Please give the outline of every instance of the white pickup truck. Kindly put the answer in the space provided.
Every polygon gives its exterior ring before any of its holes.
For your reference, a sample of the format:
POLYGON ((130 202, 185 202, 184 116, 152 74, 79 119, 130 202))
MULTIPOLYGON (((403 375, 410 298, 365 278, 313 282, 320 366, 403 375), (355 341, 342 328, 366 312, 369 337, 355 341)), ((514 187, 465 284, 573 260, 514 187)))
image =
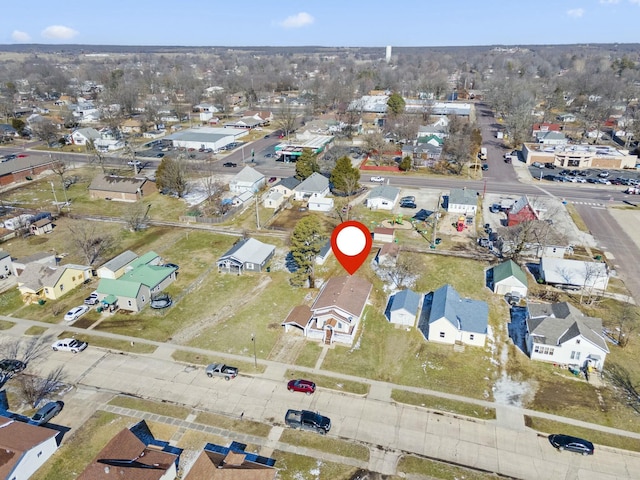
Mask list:
POLYGON ((384 183, 385 179, 384 177, 378 176, 372 176, 370 179, 371 182, 378 183, 384 183))

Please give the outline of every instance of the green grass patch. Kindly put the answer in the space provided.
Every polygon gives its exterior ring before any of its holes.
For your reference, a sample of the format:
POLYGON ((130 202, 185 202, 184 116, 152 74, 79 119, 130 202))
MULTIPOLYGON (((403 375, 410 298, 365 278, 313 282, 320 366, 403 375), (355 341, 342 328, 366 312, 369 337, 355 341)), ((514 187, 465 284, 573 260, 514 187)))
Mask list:
POLYGON ((116 396, 107 403, 110 405, 145 412, 166 416, 174 418, 185 419, 191 413, 191 409, 184 407, 167 403, 163 403, 130 396, 116 396))
POLYGON ((560 433, 575 436, 586 439, 596 444, 622 449, 636 451, 640 451, 640 439, 636 439, 624 436, 621 436, 599 431, 536 417, 528 416, 525 415, 525 425, 535 430, 549 434, 560 433))
POLYGON ((406 391, 407 390, 392 389, 391 398, 395 401, 402 403, 419 406, 431 409, 488 420, 492 420, 496 418, 496 413, 494 408, 488 408, 470 403, 442 398, 434 396, 406 391))
POLYGON ((361 395, 365 395, 369 392, 370 386, 366 383, 337 379, 333 377, 311 374, 294 370, 287 370, 286 375, 287 379, 292 379, 303 378, 313 381, 319 387, 333 390, 361 395))
POLYGON ((417 475, 425 477, 447 480, 463 479, 468 480, 486 480, 500 478, 498 475, 474 471, 474 470, 428 459, 419 457, 412 455, 404 455, 399 461, 397 467, 397 472, 406 475, 417 475))
POLYGON ((39 336, 43 334, 43 333, 47 331, 47 328, 39 326, 31 326, 25 331, 25 335, 32 336, 39 336))
POLYGON ((320 355, 322 351, 322 346, 317 343, 313 342, 306 342, 302 350, 296 358, 295 363, 298 366, 306 367, 310 368, 314 368, 320 355))
POLYGON ((95 346, 107 349, 139 354, 147 354, 152 353, 158 348, 154 345, 142 342, 134 342, 84 334, 76 334, 72 332, 63 331, 57 338, 65 338, 70 337, 87 342, 91 346, 95 346))
POLYGON ((25 305, 22 301, 21 295, 17 288, 14 288, 5 292, 0 295, 0 315, 8 315, 15 312, 19 309, 25 305))
POLYGON ((8 321, 4 320, 0 320, 0 330, 6 330, 11 328, 16 325, 15 324, 15 323, 8 321))
POLYGON ((133 419, 129 417, 124 417, 106 412, 98 411, 81 427, 70 436, 66 440, 51 459, 32 476, 31 480, 42 480, 72 478, 76 478, 79 474, 93 459, 104 446, 120 431, 131 426, 133 419))
POLYGON ((357 470, 355 467, 319 460, 317 458, 304 456, 277 450, 270 456, 276 460, 275 466, 278 468, 278 480, 311 480, 320 479, 343 480, 349 480, 357 470))
MULTIPOLYGON (((199 412, 196 417, 195 422, 241 433, 263 437, 267 437, 272 427, 271 425, 245 419, 241 420, 228 417, 207 412, 199 412)), ((239 418, 241 412, 237 413, 239 418)))
POLYGON ((574 205, 569 203, 565 205, 566 209, 570 216, 572 220, 580 231, 589 233, 589 229, 584 221, 578 212, 574 205))
POLYGON ((219 356, 205 355, 184 350, 177 350, 172 353, 172 358, 178 361, 190 364, 205 366, 214 363, 222 362, 234 367, 238 368, 240 373, 249 373, 251 374, 264 373, 266 366, 258 364, 256 369, 255 363, 251 361, 241 362, 233 360, 226 361, 219 356))
POLYGON ((280 441, 292 445, 304 447, 340 456, 352 458, 366 462, 369 461, 369 449, 362 445, 333 438, 329 438, 325 436, 310 432, 291 429, 285 429, 280 437, 280 441))

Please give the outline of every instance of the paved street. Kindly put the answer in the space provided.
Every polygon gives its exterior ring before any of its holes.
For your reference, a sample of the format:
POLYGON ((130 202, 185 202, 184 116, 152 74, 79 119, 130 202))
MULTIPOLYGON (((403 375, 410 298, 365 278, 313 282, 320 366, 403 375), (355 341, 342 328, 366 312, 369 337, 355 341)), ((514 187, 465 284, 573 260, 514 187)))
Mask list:
MULTIPOLYGON (((205 376, 203 369, 175 362, 170 358, 174 348, 209 354, 213 353, 192 348, 147 342, 160 346, 152 355, 135 355, 109 351, 91 346, 80 355, 50 351, 40 365, 44 370, 64 366, 69 382, 79 387, 65 396, 66 407, 56 421, 76 429, 95 409, 115 410, 105 404, 111 394, 124 393, 159 401, 167 401, 189 407, 195 412, 205 411, 253 420, 274 425, 269 439, 252 438, 250 442, 262 446, 261 454, 269 454, 275 448, 294 452, 297 447, 278 442, 287 408, 302 408, 316 410, 331 417, 333 426, 329 435, 361 442, 370 448, 371 458, 367 468, 382 473, 395 474, 396 463, 403 453, 413 453, 510 477, 526 479, 553 478, 607 479, 636 478, 635 472, 640 471, 640 454, 598 446, 596 455, 588 457, 558 452, 550 446, 546 438, 525 427, 523 415, 528 414, 639 438, 640 435, 484 401, 412 387, 399 387, 391 384, 352 377, 318 369, 295 368, 308 372, 370 383, 370 395, 361 396, 320 389, 312 397, 287 392, 285 378, 286 364, 259 360, 266 367, 265 374, 250 376, 242 375, 230 382, 205 376), (391 388, 405 388, 411 391, 460 400, 496 408, 497 418, 494 422, 440 413, 391 401, 391 388)), ((17 324, 2 334, 20 336, 29 326, 38 325, 50 328, 45 334, 59 334, 62 330, 84 332, 66 325, 54 325, 9 317, 0 317, 17 324)), ((306 451, 327 460, 343 462, 341 458, 319 452, 306 451)), ((96 331, 92 334, 132 341, 141 340, 96 331)), ((344 463, 364 468, 363 464, 344 458, 344 463)), ((247 360, 242 356, 223 355, 230 359, 247 360)), ((193 424, 183 427, 201 430, 205 427, 193 424)), ((143 412, 119 412, 140 417, 143 412)), ((174 420, 152 419, 175 424, 174 420)))

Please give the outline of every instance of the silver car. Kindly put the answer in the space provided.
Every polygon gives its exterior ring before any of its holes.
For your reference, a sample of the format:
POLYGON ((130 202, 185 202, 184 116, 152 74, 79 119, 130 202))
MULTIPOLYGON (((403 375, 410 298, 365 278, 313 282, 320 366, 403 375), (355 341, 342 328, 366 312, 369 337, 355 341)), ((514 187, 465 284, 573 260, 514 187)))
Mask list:
POLYGON ((31 423, 33 423, 39 426, 44 424, 60 413, 64 405, 60 400, 55 402, 50 402, 42 407, 35 413, 31 419, 31 423))

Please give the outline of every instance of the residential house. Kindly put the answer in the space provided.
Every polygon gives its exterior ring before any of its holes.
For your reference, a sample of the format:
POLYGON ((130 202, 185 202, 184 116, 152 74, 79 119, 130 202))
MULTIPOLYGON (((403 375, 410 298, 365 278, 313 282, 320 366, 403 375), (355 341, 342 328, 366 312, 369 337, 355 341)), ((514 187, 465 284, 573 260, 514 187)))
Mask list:
POLYGON ((249 166, 245 166, 242 170, 235 175, 231 180, 229 186, 232 193, 240 194, 249 191, 254 193, 263 188, 266 182, 265 176, 256 170, 249 166))
POLYGON ((135 312, 141 311, 150 301, 152 297, 160 293, 176 279, 177 268, 173 267, 156 265, 144 263, 130 270, 125 267, 126 272, 117 279, 103 278, 99 281, 97 289, 98 299, 104 305, 113 308, 117 307, 123 310, 135 312))
POLYGON ((559 122, 566 123, 571 123, 576 122, 577 119, 575 115, 570 113, 565 113, 557 116, 556 118, 559 122))
POLYGON ((18 285, 18 289, 22 295, 23 301, 27 303, 46 298, 52 300, 59 299, 70 291, 81 285, 86 281, 92 278, 92 267, 72 264, 56 266, 55 263, 51 264, 29 263, 17 278, 18 285))
POLYGON ((329 181, 326 177, 314 171, 314 173, 295 187, 294 192, 295 200, 301 201, 307 199, 312 199, 323 198, 330 193, 329 181))
POLYGON ((0 478, 10 480, 26 480, 32 477, 38 469, 44 465, 56 451, 58 447, 57 437, 60 432, 46 427, 33 425, 2 415, 0 419, 0 478))
POLYGON ((101 138, 101 134, 98 130, 88 127, 90 128, 81 128, 74 131, 71 135, 72 140, 75 145, 88 145, 92 141, 96 141, 101 138))
POLYGON ((157 191, 155 182, 144 177, 126 177, 115 175, 106 175, 100 174, 94 178, 89 187, 90 198, 93 200, 99 199, 129 202, 135 202, 140 199, 157 191))
POLYGON ((537 123, 533 124, 532 131, 532 136, 537 139, 541 136, 549 132, 561 132, 561 125, 554 123, 537 123))
POLYGON ((120 124, 120 129, 123 133, 127 134, 131 134, 142 133, 155 127, 153 122, 145 122, 140 118, 136 117, 132 117, 125 120, 120 124))
POLYGON ((511 294, 515 294, 521 297, 526 297, 528 292, 528 281, 525 272, 512 260, 507 261, 495 266, 491 269, 492 273, 492 282, 491 282, 493 293, 501 295, 511 294))
POLYGON ((54 157, 39 155, 35 156, 22 157, 6 162, 0 162, 0 187, 16 183, 30 180, 47 170, 50 170, 55 161, 54 157))
POLYGON ((128 429, 124 429, 114 436, 77 478, 77 480, 112 480, 113 478, 126 479, 155 480, 176 480, 177 472, 182 449, 170 445, 168 441, 157 440, 152 433, 144 420, 143 420, 128 429))
POLYGON ((232 198, 232 205, 235 207, 240 206, 250 201, 254 197, 254 193, 250 190, 247 190, 243 192, 236 195, 232 198))
POLYGON ((602 371, 609 350, 602 334, 603 330, 602 320, 598 318, 585 316, 576 308, 566 302, 551 304, 528 304, 527 330, 525 339, 530 359, 561 364, 570 364, 577 365, 581 368, 591 367, 602 371))
POLYGON ((274 467, 275 463, 274 459, 247 452, 246 445, 233 441, 229 447, 225 447, 215 444, 207 443, 183 479, 186 480, 276 480, 277 471, 274 467))
POLYGON ((447 284, 425 297, 422 313, 418 328, 426 339, 430 341, 449 344, 462 344, 474 346, 484 346, 488 330, 488 305, 482 301, 461 298, 457 291, 452 286, 447 284))
POLYGON ((287 199, 294 195, 294 189, 301 183, 296 177, 287 177, 281 179, 279 182, 272 186, 267 194, 263 197, 263 204, 265 208, 271 208, 276 209, 282 205, 287 199))
POLYGON ((262 125, 266 125, 273 121, 274 117, 273 113, 270 111, 246 111, 243 116, 256 118, 262 122, 262 125))
POLYGON ((591 291, 606 291, 608 285, 609 275, 607 264, 604 262, 590 262, 542 256, 540 260, 540 276, 545 283, 561 288, 578 290, 583 289, 591 291))
POLYGON ((435 136, 441 139, 447 138, 448 134, 449 119, 445 116, 439 116, 434 122, 429 125, 423 126, 418 126, 417 138, 424 137, 435 136))
POLYGON ((408 156, 412 157, 414 166, 430 167, 440 160, 442 153, 442 147, 438 145, 434 145, 435 137, 430 137, 429 141, 423 143, 421 137, 415 145, 405 144, 402 148, 402 157, 408 156))
POLYGON ((0 250, 0 279, 3 279, 12 274, 12 260, 11 256, 9 252, 0 250))
POLYGON ((265 267, 267 263, 273 256, 275 252, 275 246, 263 243, 253 238, 240 239, 223 255, 217 261, 218 270, 240 274, 245 271, 254 271, 261 272, 265 267))
POLYGON ((375 227, 373 231, 373 241, 377 243, 393 243, 395 239, 395 229, 391 228, 383 227, 375 227))
POLYGON ((118 255, 105 263, 97 269, 97 276, 100 278, 116 279, 122 276, 126 272, 125 268, 139 256, 131 251, 127 250, 118 255))
POLYGON ((396 325, 404 327, 414 327, 420 304, 421 296, 409 289, 404 289, 390 296, 387 309, 385 315, 389 322, 396 325))
POLYGON ((243 117, 233 122, 229 122, 224 124, 224 128, 234 128, 239 129, 252 130, 264 124, 264 122, 260 119, 251 116, 249 117, 243 117))
POLYGON ((12 261, 12 273, 17 276, 21 274, 25 269, 28 264, 35 263, 45 265, 57 265, 56 255, 52 253, 46 252, 38 252, 28 256, 19 258, 12 261))
POLYGON ((369 193, 365 201, 367 207, 373 209, 392 210, 396 203, 400 194, 400 188, 387 185, 382 185, 373 188, 369 193))
POLYGON ((285 198, 282 193, 271 189, 264 195, 263 200, 263 206, 266 208, 277 209, 285 202, 285 198))
POLYGON ((374 260, 378 265, 395 265, 398 256, 400 251, 400 246, 395 242, 393 243, 384 243, 378 251, 374 260))
POLYGON ((466 215, 475 215, 478 207, 478 192, 474 190, 463 188, 461 189, 457 188, 453 188, 450 192, 447 203, 447 210, 451 213, 458 213, 466 215))
POLYGON ((544 145, 566 145, 569 143, 569 139, 565 135, 564 133, 552 131, 553 132, 548 132, 541 134, 537 137, 537 143, 544 145))
POLYGON ((539 220, 539 211, 537 210, 531 205, 527 196, 522 196, 517 201, 512 204, 507 213, 507 226, 514 226, 528 221, 539 220))
POLYGON ((49 233, 53 230, 53 225, 52 220, 49 216, 48 218, 43 218, 32 223, 29 228, 31 234, 36 235, 43 235, 49 233))
POLYGON ((318 340, 325 344, 341 343, 351 345, 355 339, 360 320, 372 289, 372 284, 365 279, 357 276, 348 275, 329 279, 322 287, 317 298, 311 307, 304 305, 295 307, 290 313, 282 324, 287 332, 291 329, 300 329, 305 337, 318 340))

